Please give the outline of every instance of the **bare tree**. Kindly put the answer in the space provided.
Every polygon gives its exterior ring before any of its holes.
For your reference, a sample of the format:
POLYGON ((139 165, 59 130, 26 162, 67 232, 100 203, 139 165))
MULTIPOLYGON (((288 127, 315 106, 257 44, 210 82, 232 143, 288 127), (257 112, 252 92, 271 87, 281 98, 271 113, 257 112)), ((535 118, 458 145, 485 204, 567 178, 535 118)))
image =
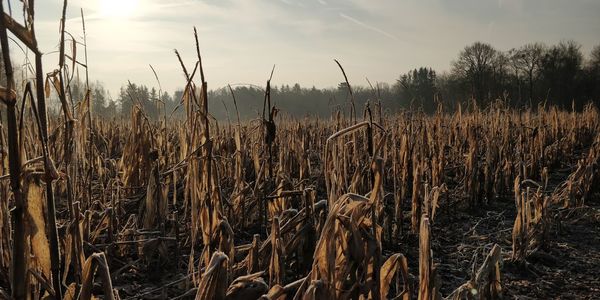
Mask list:
POLYGON ((587 64, 587 72, 586 79, 589 92, 591 99, 598 105, 600 102, 600 44, 595 46, 592 50, 590 54, 590 58, 587 64))
POLYGON ((513 56, 511 57, 514 63, 519 70, 524 73, 527 78, 529 85, 529 93, 530 101, 533 101, 534 97, 534 84, 538 77, 545 49, 544 45, 540 43, 531 43, 523 46, 514 52, 513 56))
POLYGON ((471 86, 473 95, 480 101, 485 100, 485 95, 489 90, 489 86, 494 69, 493 64, 499 54, 500 53, 489 44, 480 42, 476 42, 473 44, 466 47, 460 52, 458 60, 453 63, 454 72, 463 78, 468 80, 471 86))
POLYGON ((541 59, 540 78, 540 83, 543 83, 543 90, 547 92, 550 103, 558 104, 564 107, 570 107, 573 101, 579 103, 579 107, 582 107, 583 102, 587 100, 583 92, 581 79, 583 62, 584 58, 581 49, 581 45, 576 42, 571 40, 567 40, 548 48, 541 59))
POLYGON ((590 54, 590 59, 588 63, 588 67, 592 70, 600 73, 600 44, 595 46, 592 50, 590 54))

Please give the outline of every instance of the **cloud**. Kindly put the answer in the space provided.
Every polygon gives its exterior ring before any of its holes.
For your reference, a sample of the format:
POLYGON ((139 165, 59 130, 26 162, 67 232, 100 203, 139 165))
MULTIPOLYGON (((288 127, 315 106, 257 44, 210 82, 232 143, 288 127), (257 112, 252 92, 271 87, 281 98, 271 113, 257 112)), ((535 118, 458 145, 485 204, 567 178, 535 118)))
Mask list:
POLYGON ((345 14, 340 12, 339 14, 341 17, 354 23, 365 28, 373 31, 383 35, 394 40, 399 41, 400 39, 396 36, 388 32, 376 27, 372 26, 354 18, 345 14))

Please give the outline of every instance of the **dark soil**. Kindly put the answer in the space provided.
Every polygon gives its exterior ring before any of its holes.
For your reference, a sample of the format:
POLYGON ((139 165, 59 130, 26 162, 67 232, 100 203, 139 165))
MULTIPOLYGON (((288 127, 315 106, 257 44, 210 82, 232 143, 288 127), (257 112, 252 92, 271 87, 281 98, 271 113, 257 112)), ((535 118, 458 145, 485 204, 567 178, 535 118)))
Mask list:
MULTIPOLYGON (((477 270, 495 242, 502 247, 503 264, 501 268, 503 293, 505 299, 598 299, 600 295, 600 207, 596 204, 575 209, 555 212, 556 217, 549 241, 539 250, 529 255, 525 265, 511 262, 512 241, 511 236, 515 215, 514 204, 509 200, 490 204, 484 214, 470 214, 459 211, 454 217, 442 216, 434 223, 432 240, 434 260, 438 265, 438 273, 441 277, 442 293, 444 297, 470 278, 473 270, 477 270)), ((412 262, 411 273, 418 277, 418 242, 416 238, 409 245, 411 256, 408 262, 412 262)))

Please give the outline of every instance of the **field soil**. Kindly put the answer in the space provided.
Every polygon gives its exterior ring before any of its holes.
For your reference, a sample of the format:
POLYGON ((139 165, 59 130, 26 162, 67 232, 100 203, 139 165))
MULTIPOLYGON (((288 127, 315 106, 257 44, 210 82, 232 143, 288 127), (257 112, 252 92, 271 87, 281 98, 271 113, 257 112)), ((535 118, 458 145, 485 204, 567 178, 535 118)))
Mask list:
MULTIPOLYGON (((453 198, 441 205, 439 214, 432 223, 432 248, 434 261, 441 284, 441 294, 446 296, 473 276, 494 244, 501 245, 503 261, 501 267, 502 290, 504 299, 598 299, 600 292, 600 204, 596 198, 575 208, 554 210, 553 225, 546 244, 529 255, 525 263, 515 263, 511 261, 512 239, 511 235, 516 214, 516 209, 510 194, 505 196, 488 203, 483 203, 474 210, 464 206, 464 202, 453 198)), ((192 287, 185 285, 186 271, 168 268, 149 273, 128 272, 116 280, 115 286, 120 292, 124 299, 161 299, 170 298, 176 295, 181 299, 194 299, 194 293, 184 293, 192 287)), ((407 257, 413 290, 412 298, 416 299, 416 292, 418 288, 419 252, 419 244, 418 235, 407 233, 409 224, 404 224, 402 239, 397 243, 384 245, 384 255, 400 252, 407 257)), ((236 232, 236 244, 249 242, 253 234, 259 232, 251 228, 244 232, 236 232)), ((573 168, 566 168, 563 172, 552 175, 549 192, 571 172, 573 168)), ((407 210, 405 220, 409 220, 410 214, 407 210)), ((408 208, 411 204, 407 202, 403 205, 408 208)))
MULTIPOLYGON (((515 215, 514 205, 508 201, 489 204, 484 214, 471 214, 458 211, 457 215, 440 217, 439 224, 434 225, 432 242, 435 262, 437 263, 442 285, 442 294, 447 295, 471 277, 473 266, 477 268, 495 243, 502 247, 504 261, 501 271, 503 294, 505 299, 597 299, 600 294, 600 277, 598 271, 600 267, 600 207, 595 205, 560 211, 562 221, 554 228, 546 245, 530 255, 525 265, 510 262, 511 246, 511 233, 515 215)), ((409 262, 418 262, 418 239, 409 242, 409 262)), ((416 270, 419 265, 412 265, 410 270, 416 270)))

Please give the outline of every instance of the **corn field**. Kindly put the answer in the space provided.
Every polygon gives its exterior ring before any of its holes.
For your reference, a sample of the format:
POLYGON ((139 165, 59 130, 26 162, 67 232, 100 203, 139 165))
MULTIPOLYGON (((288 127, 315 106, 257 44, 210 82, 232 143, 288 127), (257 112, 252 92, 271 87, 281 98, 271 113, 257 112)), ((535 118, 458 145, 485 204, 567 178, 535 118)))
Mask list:
POLYGON ((355 107, 349 81, 350 109, 338 109, 328 119, 295 119, 272 105, 268 79, 261 116, 252 121, 218 121, 210 116, 207 79, 195 30, 188 50, 198 54, 194 65, 186 65, 177 51, 173 61, 178 61, 187 80, 180 107, 186 119, 173 119, 166 110, 159 121, 151 121, 132 95, 133 109, 128 120, 108 120, 94 117, 89 90, 84 99, 72 99, 69 85, 75 67, 85 68, 87 61, 65 38, 63 9, 59 68, 44 74, 34 28, 33 0, 25 6, 26 24, 22 25, 7 15, 1 21, 0 35, 7 85, 1 88, 2 112, 0 126, 0 299, 495 299, 519 297, 553 298, 568 295, 591 297, 600 294, 597 272, 600 262, 598 233, 599 217, 600 114, 592 104, 579 111, 547 106, 518 110, 507 108, 501 100, 488 107, 479 107, 472 101, 449 113, 441 105, 433 116, 415 110, 388 114, 375 98, 365 107, 355 107), (35 80, 23 82, 18 95, 11 65, 8 31, 35 55, 35 80), (48 115, 45 100, 54 92, 61 100, 61 115, 48 115))

